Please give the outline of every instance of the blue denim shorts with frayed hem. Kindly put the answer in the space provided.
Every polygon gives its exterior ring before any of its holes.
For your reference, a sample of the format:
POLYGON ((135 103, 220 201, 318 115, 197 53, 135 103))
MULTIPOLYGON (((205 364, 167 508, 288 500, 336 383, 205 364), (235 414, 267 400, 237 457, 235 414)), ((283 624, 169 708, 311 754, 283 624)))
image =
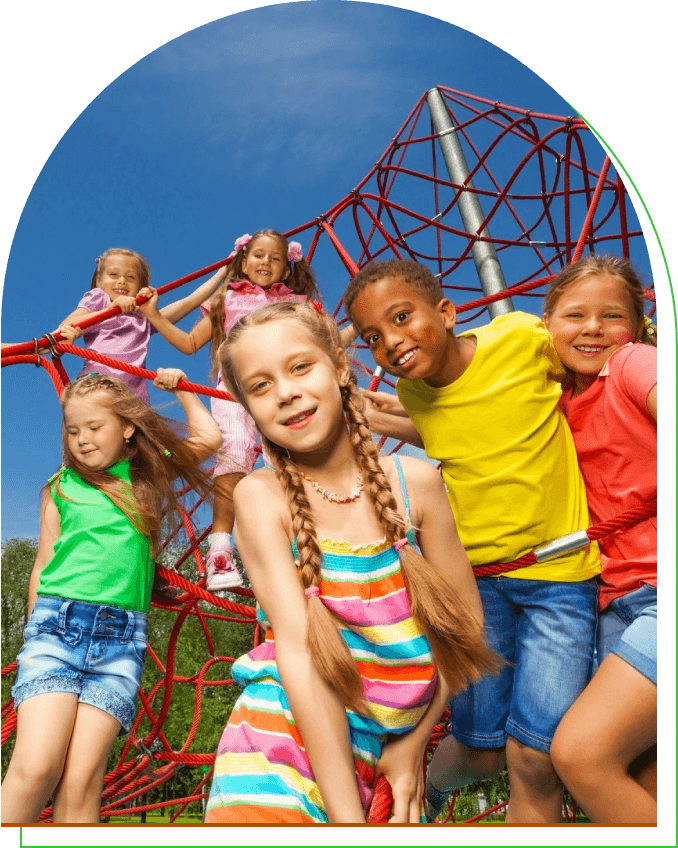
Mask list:
POLYGON ((481 577, 477 582, 483 605, 487 642, 508 663, 497 676, 486 676, 451 701, 451 731, 457 741, 471 747, 486 749, 504 747, 508 735, 534 749, 548 753, 553 736, 562 717, 587 684, 591 674, 596 628, 597 585, 594 579, 578 582, 558 582, 501 577, 481 577))
POLYGON ((24 644, 17 657, 17 675, 12 691, 15 707, 31 696, 55 692, 77 693, 79 702, 86 703, 111 714, 121 725, 120 735, 126 734, 131 726, 147 647, 147 617, 144 613, 46 595, 39 595, 24 632, 24 644))
POLYGON ((613 600, 600 615, 598 624, 597 649, 599 665, 610 652, 621 657, 656 685, 657 681, 657 588, 645 583, 640 588, 613 600))

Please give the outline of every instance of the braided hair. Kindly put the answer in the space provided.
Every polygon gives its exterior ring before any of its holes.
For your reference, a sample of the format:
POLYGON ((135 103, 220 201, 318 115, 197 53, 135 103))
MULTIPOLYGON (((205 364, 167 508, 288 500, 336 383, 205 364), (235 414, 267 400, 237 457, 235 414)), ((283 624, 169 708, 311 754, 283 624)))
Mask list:
MULTIPOLYGON (((499 659, 485 643, 482 626, 464 604, 446 574, 408 545, 399 546, 398 554, 414 618, 427 636, 437 666, 453 691, 460 691, 485 673, 498 671, 499 659)), ((398 512, 396 501, 387 478, 382 469, 364 411, 364 401, 359 392, 355 375, 351 371, 348 383, 340 389, 351 441, 366 490, 388 543, 406 540, 407 522, 398 512)), ((314 664, 324 680, 337 690, 349 708, 360 711, 364 708, 361 680, 355 663, 339 631, 337 619, 317 595, 308 599, 308 644, 314 664)), ((339 331, 333 320, 306 303, 280 302, 263 307, 241 318, 232 329, 219 352, 222 379, 236 399, 247 408, 246 400, 233 363, 232 348, 248 328, 276 320, 295 320, 305 328, 315 343, 334 360, 340 347, 339 331)), ((288 502, 299 555, 300 578, 304 589, 314 588, 320 584, 322 553, 315 529, 313 512, 305 492, 302 475, 285 450, 262 435, 262 442, 271 460, 288 502)))

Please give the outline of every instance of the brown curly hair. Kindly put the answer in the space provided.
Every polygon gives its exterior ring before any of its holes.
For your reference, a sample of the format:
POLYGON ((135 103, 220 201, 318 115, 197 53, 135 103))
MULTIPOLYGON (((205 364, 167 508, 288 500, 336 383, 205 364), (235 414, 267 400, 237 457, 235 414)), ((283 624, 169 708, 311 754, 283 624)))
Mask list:
MULTIPOLYGON (((408 544, 398 551, 413 615, 428 638, 437 666, 452 689, 458 692, 487 672, 495 672, 499 666, 498 658, 485 644, 482 627, 462 602, 446 574, 427 561, 408 544)), ((350 437, 364 484, 386 538, 391 544, 406 537, 407 523, 399 513, 389 482, 381 466, 364 411, 364 401, 358 390, 356 376, 351 372, 348 385, 340 387, 350 437)), ((362 685, 356 665, 338 629, 336 619, 318 596, 308 600, 308 644, 315 666, 326 681, 336 689, 349 707, 358 711, 363 710, 362 685)), ((238 320, 219 352, 222 378, 235 398, 247 409, 246 400, 233 365, 232 351, 239 338, 251 327, 277 320, 293 320, 301 324, 321 350, 335 362, 340 343, 339 329, 331 318, 304 303, 281 302, 263 307, 238 320)), ((301 581, 304 589, 320 584, 322 555, 315 528, 313 512, 305 492, 302 474, 284 449, 262 435, 262 440, 288 501, 298 550, 301 581)))

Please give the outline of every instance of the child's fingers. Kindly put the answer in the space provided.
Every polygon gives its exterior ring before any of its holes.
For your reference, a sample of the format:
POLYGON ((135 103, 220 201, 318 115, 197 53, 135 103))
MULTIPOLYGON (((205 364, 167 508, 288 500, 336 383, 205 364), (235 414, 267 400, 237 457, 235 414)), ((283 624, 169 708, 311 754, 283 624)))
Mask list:
POLYGON ((181 369, 175 368, 158 368, 156 376, 154 380, 154 386, 161 389, 172 390, 176 387, 179 381, 187 379, 186 375, 181 369))
POLYGON ((111 305, 117 306, 123 313, 127 313, 135 310, 137 306, 135 298, 127 296, 122 295, 114 299, 111 305))
POLYGON ((62 325, 54 332, 58 332, 62 336, 62 340, 66 342, 71 343, 82 335, 83 331, 81 328, 70 325, 62 325))

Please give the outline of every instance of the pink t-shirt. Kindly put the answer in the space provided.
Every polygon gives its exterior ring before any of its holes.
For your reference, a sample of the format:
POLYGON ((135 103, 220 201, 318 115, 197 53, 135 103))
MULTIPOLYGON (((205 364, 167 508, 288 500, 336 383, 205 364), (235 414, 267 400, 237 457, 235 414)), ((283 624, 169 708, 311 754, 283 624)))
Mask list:
MULTIPOLYGON (((131 313, 119 314, 85 330, 83 334, 85 345, 89 350, 114 358, 144 369, 150 336, 157 331, 140 312, 136 311, 131 313)), ((86 360, 78 376, 93 372, 116 376, 138 397, 145 403, 149 403, 147 382, 144 378, 115 369, 94 361, 86 360)), ((90 312, 95 312, 111 307, 110 297, 99 287, 90 290, 83 296, 78 305, 90 312)))
MULTIPOLYGON (((570 390, 563 394, 561 405, 572 432, 585 485, 592 520, 596 522, 610 519, 632 507, 641 505, 657 496, 657 454, 656 421, 647 409, 647 397, 657 382, 657 349, 643 344, 630 342, 612 355, 594 383, 580 395, 573 398, 570 390)), ((655 517, 601 540, 600 545, 602 568, 599 604, 602 611, 613 599, 635 590, 645 583, 657 586, 657 525, 655 517)))
MULTIPOLYGON (((238 320, 258 308, 274 302, 287 301, 295 302, 308 300, 304 295, 296 294, 282 282, 275 283, 268 287, 264 288, 247 280, 230 282, 224 302, 224 331, 227 335, 238 320)), ((206 301, 200 307, 204 316, 210 312, 210 302, 206 301)), ((221 376, 218 377, 217 386, 221 383, 221 376)))

